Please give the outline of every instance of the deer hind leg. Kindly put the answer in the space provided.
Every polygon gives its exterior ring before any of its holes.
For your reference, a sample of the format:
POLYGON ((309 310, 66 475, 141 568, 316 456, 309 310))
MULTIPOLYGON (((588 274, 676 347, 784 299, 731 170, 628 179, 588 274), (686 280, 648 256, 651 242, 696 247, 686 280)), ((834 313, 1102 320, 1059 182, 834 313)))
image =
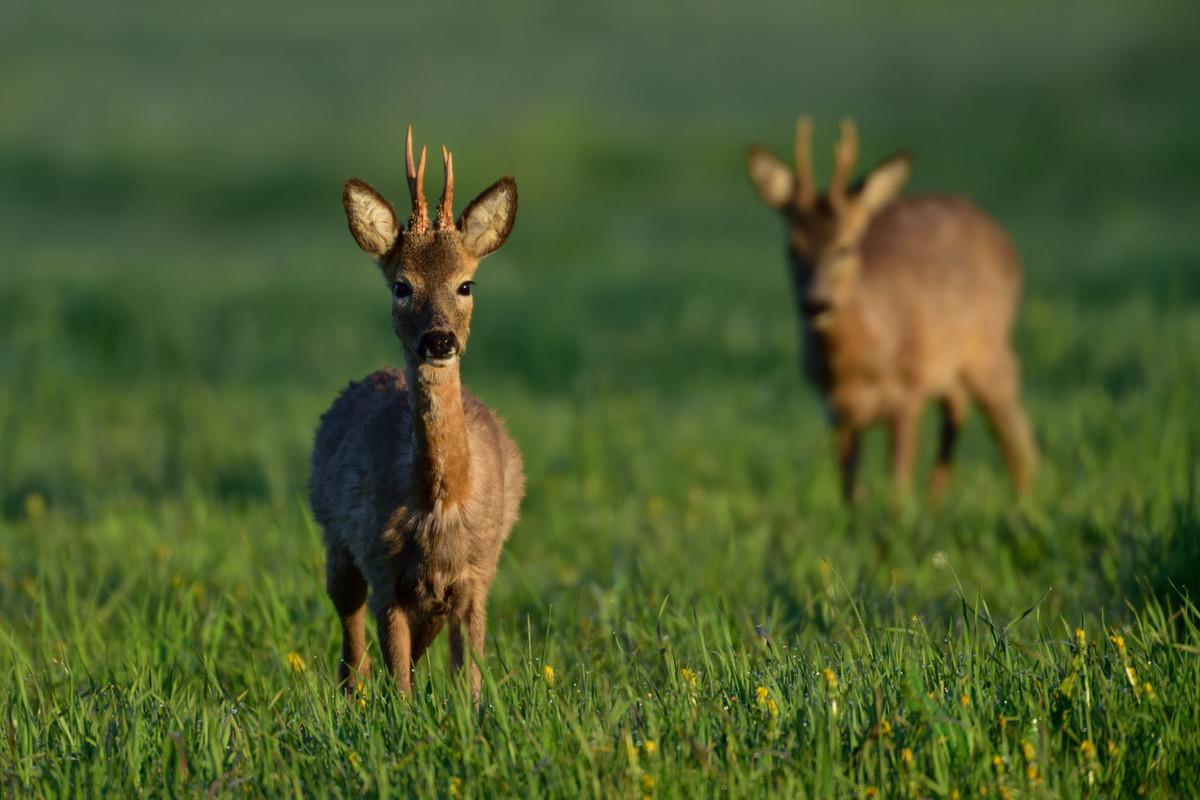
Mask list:
POLYGON ((836 424, 834 432, 835 453, 838 461, 842 496, 844 503, 848 505, 853 504, 856 499, 856 482, 860 451, 861 431, 849 423, 843 421, 836 424))
POLYGON ((894 488, 898 497, 905 496, 911 485, 911 477, 918 445, 921 406, 919 402, 906 403, 890 420, 891 451, 891 472, 894 488))
POLYGON ((976 372, 971 382, 971 388, 997 440, 1016 491, 1020 494, 1027 489, 1032 479, 1038 457, 1036 444, 1027 418, 1020 404, 1020 382, 1018 361, 1009 349, 1003 348, 990 362, 987 369, 976 372))
POLYGON ((342 629, 342 652, 338 670, 338 679, 347 692, 352 692, 356 684, 368 675, 370 662, 366 649, 365 630, 365 618, 368 584, 347 551, 332 546, 327 553, 327 592, 339 617, 342 629))
POLYGON ((942 418, 937 457, 931 473, 929 485, 929 502, 935 507, 941 503, 949 480, 954 450, 967 414, 969 398, 963 389, 956 387, 940 399, 942 418))

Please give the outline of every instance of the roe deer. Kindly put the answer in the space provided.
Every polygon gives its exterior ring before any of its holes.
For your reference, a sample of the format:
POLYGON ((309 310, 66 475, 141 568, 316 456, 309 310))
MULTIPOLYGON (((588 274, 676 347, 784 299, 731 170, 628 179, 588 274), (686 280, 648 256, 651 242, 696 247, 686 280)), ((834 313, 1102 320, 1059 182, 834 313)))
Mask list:
POLYGON ((1008 342, 1022 280, 1015 248, 1001 226, 966 199, 947 195, 897 199, 910 173, 912 158, 906 151, 893 155, 848 187, 857 154, 857 131, 852 121, 843 119, 829 191, 819 195, 814 185, 811 156, 812 122, 806 117, 798 120, 794 145, 795 171, 759 146, 749 148, 748 169, 753 186, 766 204, 781 211, 789 227, 788 248, 795 298, 801 314, 807 373, 825 394, 831 418, 844 500, 853 501, 861 431, 874 423, 886 423, 890 428, 892 477, 899 494, 908 489, 918 441, 920 413, 927 398, 938 399, 943 416, 939 448, 930 483, 930 498, 936 504, 947 482, 953 449, 971 397, 979 403, 998 441, 1017 492, 1027 489, 1037 460, 1036 446, 1020 404, 1019 363, 1008 342))
MULTIPOLYGON (((411 126, 406 136, 406 166, 413 211, 406 231, 400 227, 391 204, 367 184, 353 177, 345 184, 343 200, 351 234, 361 248, 373 257, 392 289, 392 322, 403 349, 405 370, 381 370, 346 388, 321 418, 314 444, 309 496, 313 512, 324 531, 327 554, 327 590, 341 621, 344 638, 338 676, 349 691, 368 671, 363 618, 369 592, 384 660, 402 694, 410 694, 413 667, 448 620, 450 635, 450 663, 455 672, 464 664, 464 625, 475 657, 483 657, 487 599, 502 547, 517 518, 525 482, 520 452, 494 413, 468 393, 460 381, 459 361, 466 349, 473 303, 472 280, 480 259, 502 246, 511 231, 517 208, 517 189, 512 177, 503 177, 470 203, 456 223, 453 217, 453 168, 451 155, 443 146, 444 190, 431 228, 423 191, 425 149, 414 168, 411 126)), ((476 702, 480 696, 480 672, 473 658, 470 684, 476 702)))

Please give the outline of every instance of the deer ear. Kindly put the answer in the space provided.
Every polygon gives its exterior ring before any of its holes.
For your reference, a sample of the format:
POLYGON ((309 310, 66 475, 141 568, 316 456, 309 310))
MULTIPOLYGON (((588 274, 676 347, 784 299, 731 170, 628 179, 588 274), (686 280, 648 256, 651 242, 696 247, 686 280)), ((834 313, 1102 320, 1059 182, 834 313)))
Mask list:
POLYGON ((499 248, 510 234, 514 224, 518 203, 517 187, 514 178, 505 176, 485 190, 466 207, 458 222, 462 242, 466 250, 476 258, 482 258, 499 248))
POLYGON ((892 156, 871 170, 864 178, 862 187, 858 193, 857 200, 868 213, 873 213, 892 202, 899 196, 911 173, 913 157, 909 152, 902 152, 892 156))
POLYGON ((750 180, 761 199, 771 208, 782 208, 790 198, 794 190, 795 180, 791 169, 776 157, 763 148, 756 145, 749 149, 747 155, 747 164, 750 180))
POLYGON ((391 250, 400 233, 394 210, 388 201, 366 183, 356 178, 352 178, 346 182, 343 195, 343 202, 350 231, 360 248, 378 260, 391 250))

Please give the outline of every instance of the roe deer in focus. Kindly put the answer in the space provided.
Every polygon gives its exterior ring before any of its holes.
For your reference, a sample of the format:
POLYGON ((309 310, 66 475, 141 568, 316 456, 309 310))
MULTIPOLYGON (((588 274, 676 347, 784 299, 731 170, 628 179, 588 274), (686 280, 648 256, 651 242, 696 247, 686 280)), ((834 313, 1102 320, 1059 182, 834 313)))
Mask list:
MULTIPOLYGON (((464 664, 464 626, 475 657, 483 657, 487 599, 502 547, 516 521, 525 483, 520 452, 495 414, 466 391, 460 380, 459 361, 466 349, 472 308, 472 280, 480 259, 502 246, 511 231, 518 206, 515 180, 504 176, 470 203, 456 223, 453 217, 453 168, 451 155, 443 146, 444 190, 431 227, 423 191, 425 150, 414 168, 411 126, 406 136, 406 168, 413 210, 407 230, 402 228, 390 203, 364 182, 353 178, 345 184, 343 201, 351 233, 360 247, 374 258, 392 292, 392 325, 403 347, 405 370, 381 370, 345 389, 320 419, 313 452, 309 502, 324 532, 327 551, 327 590, 342 623, 343 644, 339 675, 349 691, 368 672, 363 617, 369 594, 385 662, 401 692, 411 692, 412 669, 446 622, 450 623, 450 663, 456 671, 464 664)), ((473 660, 470 679, 474 698, 479 699, 480 672, 473 660)))
POLYGON ((898 197, 910 173, 912 156, 902 152, 882 162, 853 185, 848 185, 857 155, 857 132, 852 120, 843 120, 828 192, 819 195, 814 184, 811 157, 812 121, 805 116, 796 124, 794 171, 760 146, 748 150, 748 170, 753 185, 766 204, 781 211, 788 225, 788 252, 795 296, 801 314, 807 374, 825 393, 831 417, 844 499, 853 501, 861 431, 874 423, 886 423, 890 429, 892 478, 900 493, 908 488, 918 440, 920 414, 927 398, 938 399, 943 417, 939 448, 930 483, 931 500, 938 501, 947 481, 954 446, 971 398, 979 403, 998 441, 1017 492, 1027 489, 1037 460, 1036 446, 1020 403, 1019 364, 1008 342, 1021 284, 1020 263, 1010 239, 997 223, 964 198, 950 196, 898 197))

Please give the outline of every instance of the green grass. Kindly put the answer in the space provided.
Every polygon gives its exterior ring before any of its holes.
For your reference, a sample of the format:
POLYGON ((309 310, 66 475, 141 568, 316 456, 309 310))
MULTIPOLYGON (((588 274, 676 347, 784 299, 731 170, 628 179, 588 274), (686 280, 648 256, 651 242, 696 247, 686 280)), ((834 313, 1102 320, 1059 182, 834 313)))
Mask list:
MULTIPOLYGON (((691 4, 686 14, 627 1, 600 7, 516 2, 489 11, 291 4, 286 13, 222 3, 189 10, 115 5, 0 11, 0 658, 0 795, 151 795, 814 796, 1175 796, 1200 779, 1200 615, 1193 601, 1200 564, 1200 261, 1194 12, 1187 6, 882 4, 863 9, 763 2, 691 4), (387 321, 389 293, 345 232, 340 182, 357 173, 403 205, 402 130, 411 121, 420 142, 453 146, 461 203, 503 173, 518 177, 522 206, 511 242, 481 267, 467 383, 506 418, 525 455, 530 490, 492 594, 483 708, 448 677, 444 642, 420 666, 416 700, 404 703, 377 674, 365 695, 347 703, 333 684, 337 623, 323 591, 322 547, 302 496, 314 421, 344 383, 399 357, 387 321), (888 503, 881 439, 868 439, 867 501, 854 515, 841 508, 821 402, 800 376, 778 222, 756 202, 743 174, 743 145, 758 139, 783 152, 797 111, 817 115, 817 154, 827 153, 839 114, 858 117, 866 163, 904 145, 918 153, 913 189, 969 193, 1010 229, 1026 261, 1026 295, 1016 335, 1044 465, 1030 499, 1015 504, 993 445, 976 413, 964 436, 948 505, 938 513, 888 503)), ((926 417, 923 465, 932 457, 933 414, 926 417)))

